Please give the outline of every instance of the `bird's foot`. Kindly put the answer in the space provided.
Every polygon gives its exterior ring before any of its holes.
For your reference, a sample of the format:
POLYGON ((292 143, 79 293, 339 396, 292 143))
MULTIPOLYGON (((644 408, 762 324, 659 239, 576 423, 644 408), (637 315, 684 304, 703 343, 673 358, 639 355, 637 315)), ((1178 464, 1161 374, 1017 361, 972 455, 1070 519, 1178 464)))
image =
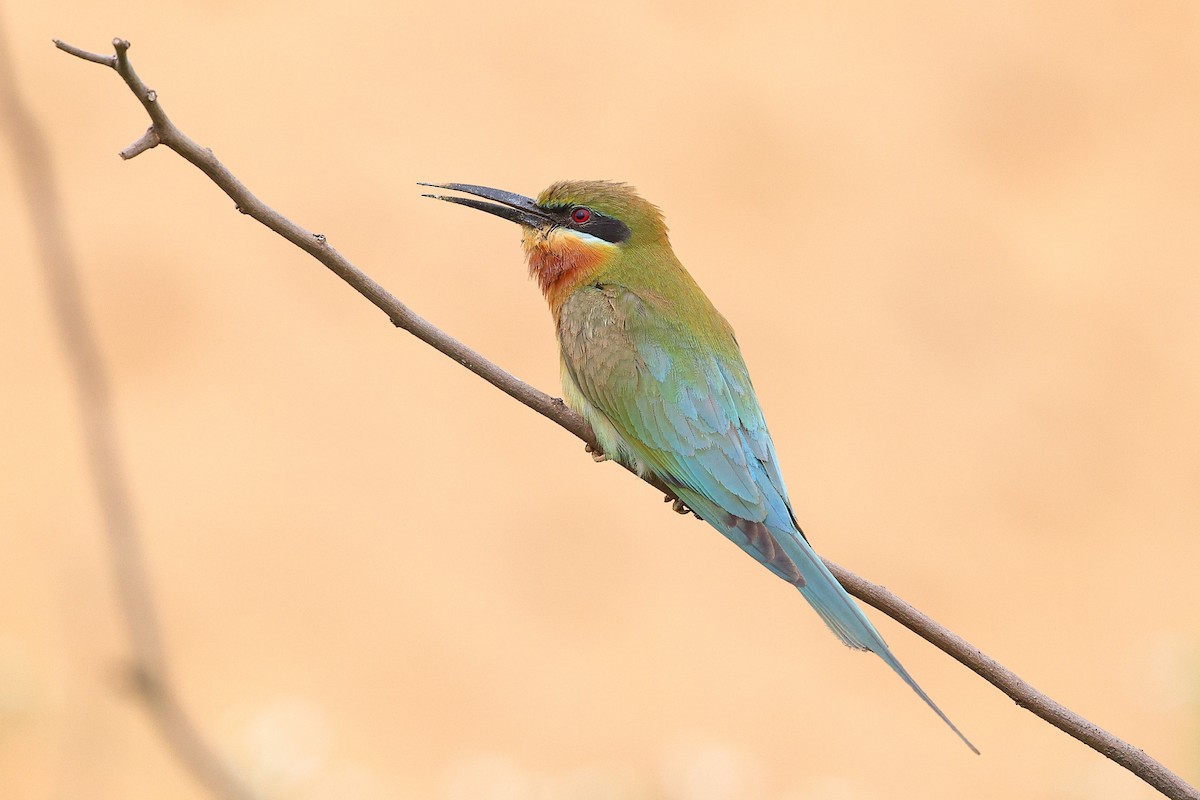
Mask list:
POLYGON ((683 515, 692 514, 698 521, 703 519, 691 509, 679 498, 672 495, 664 495, 664 503, 672 503, 672 510, 679 514, 683 515))
POLYGON ((590 454, 594 462, 598 463, 602 463, 608 460, 608 457, 602 452, 593 448, 591 444, 585 444, 585 451, 590 454))

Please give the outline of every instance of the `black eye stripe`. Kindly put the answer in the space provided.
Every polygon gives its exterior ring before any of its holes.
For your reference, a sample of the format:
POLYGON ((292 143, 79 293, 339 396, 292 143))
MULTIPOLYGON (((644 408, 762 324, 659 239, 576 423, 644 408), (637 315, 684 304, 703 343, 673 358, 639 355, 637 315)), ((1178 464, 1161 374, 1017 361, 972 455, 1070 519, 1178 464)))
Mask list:
POLYGON ((587 206, 571 206, 556 208, 545 208, 559 219, 559 224, 594 236, 612 244, 618 244, 630 239, 631 231, 625 223, 618 219, 606 215, 587 206), (590 220, 581 224, 575 222, 572 218, 572 213, 577 208, 587 208, 591 214, 590 220))
POLYGON ((579 230, 614 244, 627 240, 631 234, 630 228, 619 220, 593 212, 591 219, 585 224, 578 226, 579 230))

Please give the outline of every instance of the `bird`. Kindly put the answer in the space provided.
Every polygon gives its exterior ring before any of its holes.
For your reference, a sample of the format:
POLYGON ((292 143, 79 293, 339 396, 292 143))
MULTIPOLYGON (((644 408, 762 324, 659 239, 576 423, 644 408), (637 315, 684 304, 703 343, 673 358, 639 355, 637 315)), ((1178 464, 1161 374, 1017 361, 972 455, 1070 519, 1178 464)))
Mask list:
POLYGON ((833 632, 847 646, 876 653, 975 753, 979 752, 904 668, 869 619, 826 567, 801 530, 788 495, 773 444, 734 331, 674 254, 662 212, 624 182, 574 180, 555 182, 534 199, 508 191, 464 183, 423 183, 419 185, 457 193, 423 195, 476 209, 519 224, 528 270, 547 300, 558 338, 563 401, 590 423, 600 450, 593 458, 617 460, 644 477, 656 477, 674 493, 677 511, 694 513, 783 580, 795 586, 833 632))

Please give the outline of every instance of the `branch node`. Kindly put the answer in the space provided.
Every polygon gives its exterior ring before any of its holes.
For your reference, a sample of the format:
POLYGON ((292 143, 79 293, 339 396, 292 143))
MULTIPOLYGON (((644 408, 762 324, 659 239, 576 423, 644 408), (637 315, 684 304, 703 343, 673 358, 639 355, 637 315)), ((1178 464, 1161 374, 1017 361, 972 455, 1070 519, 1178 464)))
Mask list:
POLYGON ((315 233, 311 235, 319 244, 324 245, 327 243, 327 239, 325 235, 321 233, 315 233))
POLYGON ((146 95, 146 100, 149 102, 155 102, 157 99, 157 95, 156 91, 152 89, 148 89, 146 95))
POLYGON ((127 56, 127 51, 131 45, 129 41, 118 38, 113 39, 113 46, 115 50, 115 69, 136 92, 136 87, 130 81, 131 76, 135 81, 137 76, 133 74, 131 66, 127 56))
POLYGON ((143 152, 156 146, 162 142, 155 127, 152 125, 147 130, 139 139, 120 152, 119 155, 123 160, 128 160, 133 158, 143 152))

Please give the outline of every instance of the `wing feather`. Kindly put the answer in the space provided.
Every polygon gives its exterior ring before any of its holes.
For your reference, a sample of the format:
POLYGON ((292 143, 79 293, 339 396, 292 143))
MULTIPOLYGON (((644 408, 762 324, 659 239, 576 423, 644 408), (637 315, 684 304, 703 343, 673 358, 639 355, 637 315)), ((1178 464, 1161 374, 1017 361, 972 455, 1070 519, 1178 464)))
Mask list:
POLYGON ((559 334, 565 374, 591 409, 622 437, 619 448, 666 481, 698 493, 723 514, 758 523, 789 525, 790 510, 772 445, 743 360, 730 333, 727 347, 715 348, 683 329, 677 321, 622 287, 593 287, 576 292, 565 304, 560 315, 559 334))

